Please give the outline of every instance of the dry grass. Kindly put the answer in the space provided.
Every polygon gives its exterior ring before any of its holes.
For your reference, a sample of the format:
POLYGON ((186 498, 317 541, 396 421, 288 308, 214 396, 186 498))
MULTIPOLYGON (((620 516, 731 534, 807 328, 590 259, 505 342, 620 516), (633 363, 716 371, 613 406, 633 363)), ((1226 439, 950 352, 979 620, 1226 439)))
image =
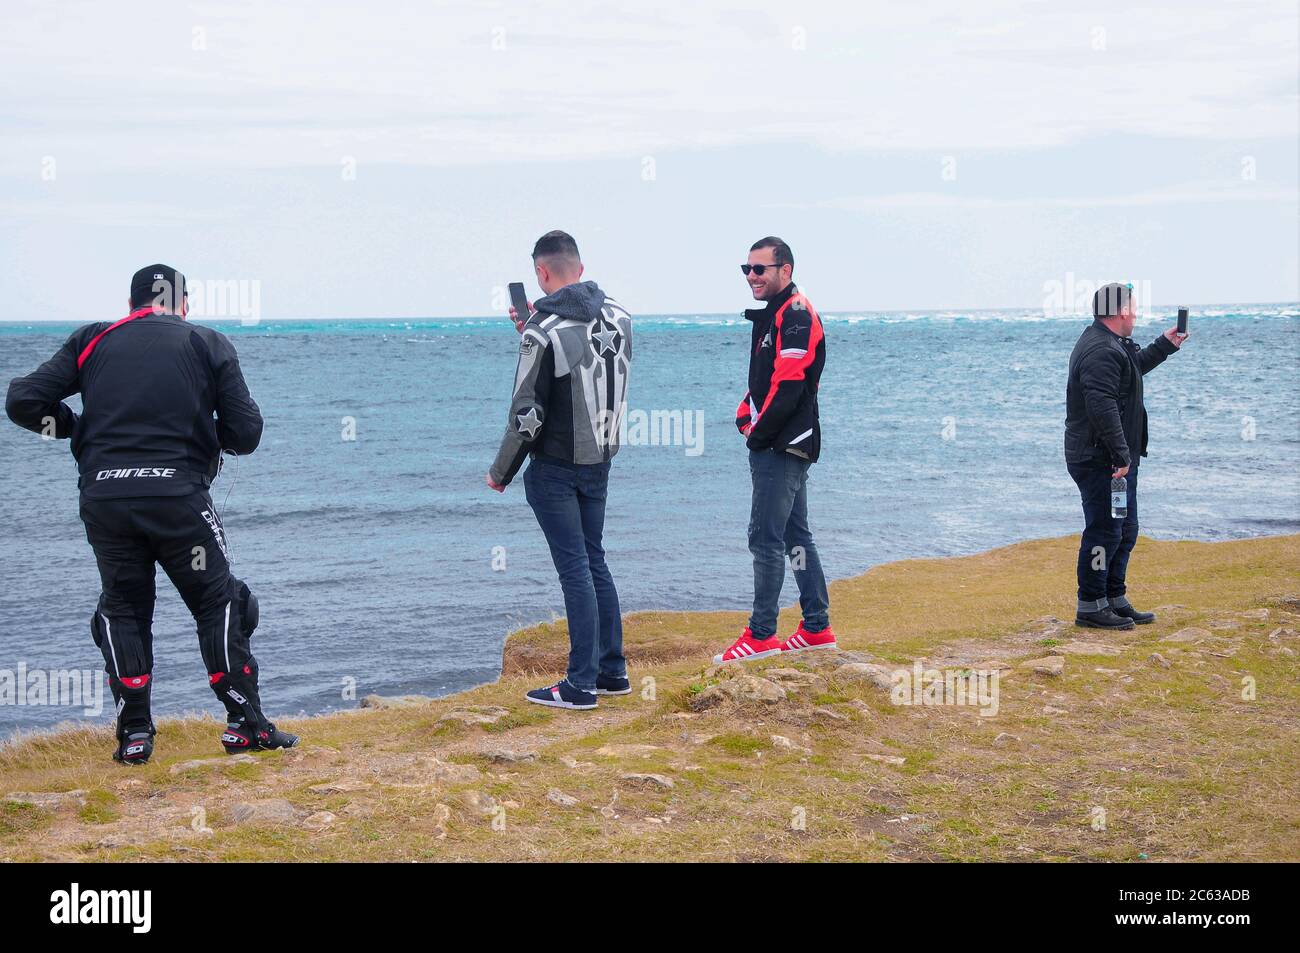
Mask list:
POLYGON ((817 680, 778 704, 691 711, 690 698, 728 673, 708 672, 707 660, 744 624, 734 613, 642 613, 625 620, 634 686, 654 690, 603 701, 597 713, 557 712, 525 704, 521 692, 559 671, 566 641, 563 622, 518 633, 507 644, 502 681, 419 708, 338 714, 290 723, 306 744, 293 752, 171 775, 171 764, 219 754, 216 720, 165 720, 153 764, 130 772, 108 761, 109 731, 80 729, 0 748, 0 791, 87 791, 84 801, 44 809, 0 800, 0 859, 443 860, 1135 860, 1300 860, 1300 816, 1293 790, 1300 759, 1300 536, 1210 544, 1143 540, 1135 556, 1135 604, 1166 607, 1155 625, 1104 637, 1043 620, 1070 617, 1075 539, 1040 540, 961 559, 901 561, 831 585, 835 625, 843 648, 907 666, 918 657, 940 668, 1013 666, 1002 680, 998 715, 983 718, 974 707, 895 706, 888 693, 837 671, 823 652, 761 662, 744 670, 807 669, 817 680), (1017 665, 1072 639, 1110 642, 1119 655, 1067 656, 1060 678, 1036 674, 1017 665), (298 816, 275 824, 235 823, 236 803, 287 799, 298 816), (500 705, 511 713, 487 728, 439 722, 441 715, 463 705, 500 705), (1195 644, 1161 641, 1189 625, 1207 629, 1213 637, 1195 644), (514 764, 490 760, 499 749, 535 753, 533 761, 514 764), (355 790, 315 793, 312 786, 343 778, 363 784, 355 790), (335 819, 318 832, 303 825, 305 817, 327 810, 335 819), (673 788, 623 778, 628 773, 663 775, 673 788), (644 750, 599 753, 607 745, 652 745, 644 750), (568 807, 547 798, 554 790, 578 800, 568 807), (1247 676, 1257 685, 1253 701, 1242 698, 1247 676))

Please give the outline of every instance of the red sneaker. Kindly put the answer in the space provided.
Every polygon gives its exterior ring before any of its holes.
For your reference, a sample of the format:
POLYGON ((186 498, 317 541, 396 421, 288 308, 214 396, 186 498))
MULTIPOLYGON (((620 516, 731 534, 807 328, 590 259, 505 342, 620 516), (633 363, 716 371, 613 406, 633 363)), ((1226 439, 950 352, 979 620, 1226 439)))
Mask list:
POLYGON ((778 654, 781 650, 781 643, 775 635, 765 640, 754 639, 750 630, 747 626, 739 638, 727 649, 722 653, 713 657, 714 665, 737 661, 749 661, 778 654))
POLYGON ((796 652, 815 649, 837 648, 835 636, 830 627, 815 633, 808 632, 801 621, 796 631, 791 637, 781 644, 781 652, 796 652))

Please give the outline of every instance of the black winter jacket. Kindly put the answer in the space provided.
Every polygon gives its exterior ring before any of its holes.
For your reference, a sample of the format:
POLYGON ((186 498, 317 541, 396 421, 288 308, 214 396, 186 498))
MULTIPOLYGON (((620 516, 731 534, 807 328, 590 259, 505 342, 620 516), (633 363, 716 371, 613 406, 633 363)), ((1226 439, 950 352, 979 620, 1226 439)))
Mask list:
POLYGON ((1094 464, 1114 467, 1135 466, 1141 456, 1147 455, 1148 427, 1143 398, 1143 376, 1177 350, 1176 346, 1162 335, 1144 349, 1130 338, 1120 337, 1097 319, 1081 333, 1070 357, 1067 390, 1067 411, 1064 446, 1066 461, 1070 464, 1094 464))

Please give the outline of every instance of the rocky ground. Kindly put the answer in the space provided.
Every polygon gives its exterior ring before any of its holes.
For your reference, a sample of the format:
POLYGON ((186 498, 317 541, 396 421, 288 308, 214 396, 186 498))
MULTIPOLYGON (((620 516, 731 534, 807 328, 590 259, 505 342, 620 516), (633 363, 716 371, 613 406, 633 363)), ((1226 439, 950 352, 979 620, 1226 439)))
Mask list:
POLYGON ((500 682, 449 698, 367 698, 357 711, 285 723, 305 740, 296 750, 229 757, 220 754, 216 720, 164 720, 152 764, 131 770, 109 762, 110 732, 84 729, 27 739, 0 749, 0 858, 7 860, 943 860, 1259 860, 1300 859, 1300 814, 1295 797, 1300 756, 1300 536, 1211 544, 1141 542, 1133 570, 1147 581, 1130 596, 1161 616, 1156 624, 1112 635, 1068 625, 1074 540, 1030 542, 963 559, 898 562, 832 586, 839 649, 772 658, 741 667, 706 664, 744 624, 735 613, 646 613, 626 620, 634 695, 604 700, 594 713, 556 711, 526 704, 521 693, 559 672, 566 647, 564 624, 541 626, 511 637, 500 682), (951 689, 901 692, 917 666, 947 676, 951 689), (944 704, 961 684, 974 704, 944 704), (984 676, 982 699, 970 675, 984 676))

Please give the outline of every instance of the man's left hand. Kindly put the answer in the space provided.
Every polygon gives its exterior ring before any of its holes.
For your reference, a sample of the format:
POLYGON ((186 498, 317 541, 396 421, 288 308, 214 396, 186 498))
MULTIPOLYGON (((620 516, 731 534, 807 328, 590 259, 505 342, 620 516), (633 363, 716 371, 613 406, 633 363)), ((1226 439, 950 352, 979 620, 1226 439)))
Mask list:
POLYGON ((503 493, 505 489, 504 485, 494 482, 489 472, 485 478, 488 487, 499 493, 503 493))
POLYGON ((1176 326, 1165 331, 1163 335, 1169 341, 1177 348, 1181 347, 1190 334, 1186 333, 1179 333, 1176 326))

